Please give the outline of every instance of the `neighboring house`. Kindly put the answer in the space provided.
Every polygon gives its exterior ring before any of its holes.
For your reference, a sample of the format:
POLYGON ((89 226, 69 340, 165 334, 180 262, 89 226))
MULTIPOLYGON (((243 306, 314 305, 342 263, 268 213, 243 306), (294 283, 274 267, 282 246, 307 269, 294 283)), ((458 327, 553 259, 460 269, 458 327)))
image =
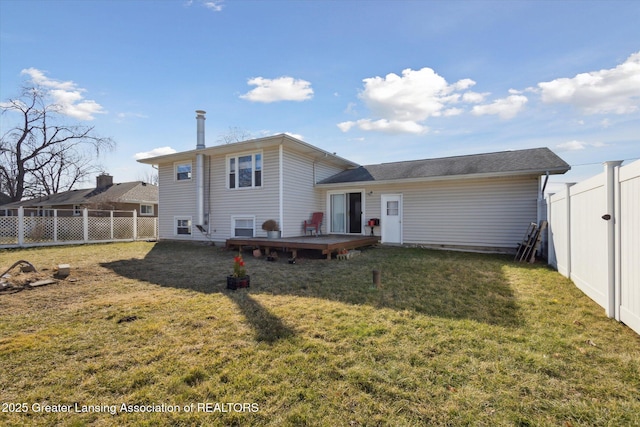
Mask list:
POLYGON ((95 210, 124 211, 136 211, 138 216, 156 217, 158 212, 158 187, 139 181, 120 183, 113 183, 113 176, 106 174, 102 174, 96 177, 96 188, 72 190, 28 200, 10 203, 0 206, 0 215, 12 214, 19 206, 46 215, 52 215, 53 210, 59 210, 58 216, 80 216, 84 208, 95 210))
POLYGON ((365 235, 372 233, 367 220, 377 218, 380 224, 373 229, 383 243, 402 244, 406 243, 449 248, 507 251, 515 250, 529 224, 540 220, 538 204, 542 197, 543 177, 567 172, 571 167, 547 148, 543 148, 362 166, 284 134, 206 148, 204 144, 204 112, 198 111, 197 149, 189 151, 140 160, 145 163, 159 166, 159 238, 166 239, 208 240, 220 243, 231 237, 266 237, 261 225, 266 219, 275 219, 280 225, 283 238, 303 235, 302 224, 316 210, 324 213, 323 233, 365 235))

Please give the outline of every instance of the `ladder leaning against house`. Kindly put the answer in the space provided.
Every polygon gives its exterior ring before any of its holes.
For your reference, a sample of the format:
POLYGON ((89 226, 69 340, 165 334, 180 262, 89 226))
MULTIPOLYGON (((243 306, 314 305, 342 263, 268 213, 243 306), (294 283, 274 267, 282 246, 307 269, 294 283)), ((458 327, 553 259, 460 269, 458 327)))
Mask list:
POLYGON ((535 259, 536 252, 540 246, 542 239, 542 234, 547 226, 547 220, 542 220, 539 225, 533 222, 529 226, 523 238, 523 241, 518 246, 514 260, 519 262, 526 261, 532 263, 535 259))

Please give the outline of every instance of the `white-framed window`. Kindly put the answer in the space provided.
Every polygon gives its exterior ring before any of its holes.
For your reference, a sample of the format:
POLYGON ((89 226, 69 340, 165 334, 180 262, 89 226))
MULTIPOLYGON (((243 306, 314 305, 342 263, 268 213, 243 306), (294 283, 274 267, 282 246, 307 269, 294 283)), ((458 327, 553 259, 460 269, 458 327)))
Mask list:
POLYGON ((192 217, 175 217, 175 234, 181 236, 190 236, 192 233, 192 217))
POLYGON ((154 205, 152 204, 142 204, 140 205, 140 209, 139 211, 141 216, 150 216, 154 215, 154 205))
POLYGON ((180 181, 191 180, 192 176, 192 164, 191 160, 186 162, 180 162, 174 164, 175 178, 176 181, 180 181))
POLYGON ((255 153, 247 153, 230 156, 227 157, 227 166, 228 174, 227 185, 229 189, 248 188, 262 187, 262 173, 263 169, 262 152, 255 153))
POLYGON ((80 216, 82 215, 82 211, 83 209, 81 205, 74 205, 73 208, 73 216, 80 216))
POLYGON ((232 237, 255 237, 255 216, 246 216, 239 215, 231 217, 232 237))

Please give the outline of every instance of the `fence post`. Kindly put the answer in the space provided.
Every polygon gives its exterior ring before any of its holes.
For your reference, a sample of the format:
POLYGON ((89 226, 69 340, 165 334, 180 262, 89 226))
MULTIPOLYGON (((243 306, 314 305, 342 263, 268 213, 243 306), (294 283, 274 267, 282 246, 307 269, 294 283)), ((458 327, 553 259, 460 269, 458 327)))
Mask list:
POLYGON ((576 183, 566 183, 565 185, 566 197, 565 201, 566 205, 566 245, 565 252, 567 267, 567 277, 571 280, 571 251, 572 247, 571 224, 572 226, 571 217, 571 187, 576 183))
POLYGON ((24 209, 21 205, 18 209, 18 225, 17 223, 18 228, 17 233, 18 233, 17 240, 18 246, 21 247, 24 245, 24 233, 25 229, 24 222, 24 209))
POLYGON ((621 321, 621 315, 620 311, 622 303, 622 292, 621 285, 622 287, 621 275, 622 268, 621 221, 621 189, 620 172, 621 166, 617 165, 614 169, 614 194, 615 200, 614 204, 615 250, 614 286, 615 290, 614 296, 615 300, 615 318, 617 321, 621 321))
POLYGON ((133 215, 133 239, 134 241, 137 240, 137 212, 135 209, 132 211, 133 215))
POLYGON ((53 211, 54 215, 53 222, 53 239, 54 243, 57 242, 58 238, 58 222, 57 209, 54 209, 53 211))
POLYGON ((616 199, 615 182, 615 168, 621 165, 623 161, 609 161, 604 162, 605 176, 605 194, 607 211, 601 217, 607 221, 607 239, 606 243, 607 255, 607 297, 608 303, 606 309, 607 317, 614 318, 616 310, 615 285, 615 266, 616 252, 615 223, 617 222, 615 214, 616 199))
POLYGON ((114 240, 114 213, 112 209, 110 212, 110 240, 114 240))
POLYGON ((83 208, 83 233, 84 241, 88 243, 89 237, 89 227, 88 214, 88 210, 87 208, 83 208))

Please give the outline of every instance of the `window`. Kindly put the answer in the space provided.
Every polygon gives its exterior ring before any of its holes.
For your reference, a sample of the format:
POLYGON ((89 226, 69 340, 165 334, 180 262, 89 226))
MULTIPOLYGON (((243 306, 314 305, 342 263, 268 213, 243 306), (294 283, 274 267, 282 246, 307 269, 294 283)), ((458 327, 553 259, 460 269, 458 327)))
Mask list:
POLYGON ((399 214, 399 202, 397 201, 387 201, 386 212, 387 210, 387 216, 398 216, 399 214))
POLYGON ((262 153, 255 153, 229 157, 228 160, 228 188, 232 189, 239 188, 253 188, 262 186, 262 153))
POLYGON ((73 216, 81 216, 82 214, 82 209, 83 209, 81 205, 74 205, 73 208, 73 216))
POLYGON ((233 216, 232 219, 232 231, 233 237, 255 237, 255 217, 233 216))
POLYGON ((190 180, 192 176, 192 166, 191 162, 187 162, 183 163, 175 163, 175 176, 177 181, 190 180))
POLYGON ((140 207, 140 215, 144 215, 149 216, 154 215, 154 206, 149 204, 141 204, 140 207))
POLYGON ((192 221, 190 217, 184 217, 182 218, 177 218, 175 219, 176 231, 176 235, 191 235, 192 233, 191 228, 192 230, 192 221))

